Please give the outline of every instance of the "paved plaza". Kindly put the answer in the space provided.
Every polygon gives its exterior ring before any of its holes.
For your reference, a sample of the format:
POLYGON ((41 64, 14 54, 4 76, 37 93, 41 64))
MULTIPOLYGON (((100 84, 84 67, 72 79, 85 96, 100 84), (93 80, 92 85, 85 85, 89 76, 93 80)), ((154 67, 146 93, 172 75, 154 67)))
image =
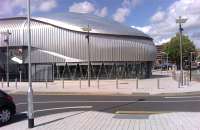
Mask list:
MULTIPOLYGON (((68 105, 71 107, 64 107, 64 109, 69 109, 70 111, 61 112, 56 114, 50 114, 42 116, 35 118, 35 126, 33 130, 98 130, 98 129, 105 130, 200 130, 200 111, 154 111, 153 113, 146 111, 128 111, 120 113, 116 110, 115 112, 97 111, 88 107, 93 107, 92 105, 85 108, 86 106, 72 106, 68 105), (80 108, 76 111, 76 107, 80 108)), ((118 80, 91 80, 91 87, 87 87, 87 80, 75 81, 64 81, 64 88, 63 85, 63 81, 47 82, 49 83, 41 82, 33 82, 33 88, 35 93, 58 93, 58 96, 60 93, 73 94, 77 93, 80 94, 106 94, 110 95, 115 94, 123 94, 127 95, 138 94, 144 93, 152 95, 161 94, 165 94, 189 92, 200 92, 200 87, 199 82, 192 81, 184 86, 179 86, 177 81, 172 78, 170 74, 164 74, 154 73, 153 78, 149 79, 144 79, 138 80, 138 88, 136 79, 118 80)), ((26 93, 28 84, 24 82, 18 83, 12 82, 9 88, 5 86, 7 82, 3 82, 3 90, 13 94, 22 93, 26 93)), ((178 98, 174 101, 172 101, 171 97, 167 97, 165 101, 144 101, 147 103, 155 102, 160 104, 159 105, 172 102, 183 103, 199 103, 200 100, 196 99, 200 97, 198 95, 191 97, 182 97, 178 98), (185 100, 180 100, 183 98, 185 100)), ((27 119, 15 122, 5 126, 1 127, 1 130, 27 130, 27 119)), ((26 114, 26 111, 17 114, 26 114)), ((50 108, 57 110, 62 108, 50 108)), ((82 105, 86 105, 86 100, 82 105)), ((48 111, 51 109, 44 109, 48 111)), ((23 105, 24 103, 18 104, 23 105)), ((42 110, 36 110, 39 111, 44 111, 42 110)))
MULTIPOLYGON (((138 87, 136 79, 129 79, 107 80, 91 80, 91 85, 92 86, 88 87, 88 81, 86 80, 64 80, 66 81, 59 80, 52 82, 33 82, 33 89, 35 93, 52 93, 79 94, 131 94, 142 93, 151 95, 169 93, 173 93, 194 92, 200 92, 200 83, 195 81, 185 83, 185 85, 180 87, 177 81, 173 79, 172 80, 171 73, 162 72, 162 73, 158 72, 154 72, 153 74, 153 78, 149 79, 139 79, 138 82, 138 87)), ((6 86, 6 82, 2 82, 4 83, 1 83, 1 89, 6 91, 10 93, 26 93, 28 88, 28 83, 26 82, 11 82, 9 87, 6 86)))
MULTIPOLYGON (((85 130, 200 130, 200 112, 173 112, 157 114, 147 115, 138 115, 128 114, 130 115, 122 114, 115 114, 102 112, 90 111, 85 112, 83 111, 78 111, 74 112, 71 112, 63 113, 36 118, 35 121, 35 126, 33 130, 85 130)), ((19 122, 1 128, 1 130, 27 130, 27 120, 19 122)))

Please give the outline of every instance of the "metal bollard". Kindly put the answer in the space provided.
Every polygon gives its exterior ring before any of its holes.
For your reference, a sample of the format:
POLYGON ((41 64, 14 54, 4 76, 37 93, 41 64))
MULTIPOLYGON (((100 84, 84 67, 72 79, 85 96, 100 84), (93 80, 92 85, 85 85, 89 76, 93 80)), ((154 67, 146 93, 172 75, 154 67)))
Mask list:
POLYGON ((186 86, 189 86, 189 78, 187 74, 186 81, 186 86))
POLYGON ((116 76, 116 89, 118 89, 118 78, 116 76))
POLYGON ((48 87, 48 81, 47 80, 45 81, 46 87, 47 89, 48 87))
POLYGON ((64 90, 64 78, 62 78, 62 87, 64 90))
POLYGON ((99 84, 99 78, 97 78, 97 85, 98 89, 100 89, 99 84))
POLYGON ((2 79, 2 82, 1 83, 3 89, 3 77, 2 79))
POLYGON ((138 89, 138 78, 136 76, 136 89, 138 89))
POLYGON ((178 87, 179 89, 181 84, 180 79, 181 77, 179 75, 178 80, 178 87))
POLYGON ((184 73, 184 85, 186 85, 186 73, 184 73))
POLYGON ((82 85, 81 79, 80 77, 79 80, 79 84, 80 90, 82 85))
POLYGON ((187 81, 187 86, 189 86, 189 81, 190 79, 188 71, 187 74, 187 79, 186 77, 187 81))
POLYGON ((17 78, 15 78, 15 86, 17 90, 17 78))
POLYGON ((20 83, 21 81, 21 70, 20 72, 20 83))
POLYGON ((160 79, 158 77, 157 82, 157 88, 160 89, 160 79))
POLYGON ((175 80, 176 78, 175 72, 173 70, 172 72, 172 79, 175 80))

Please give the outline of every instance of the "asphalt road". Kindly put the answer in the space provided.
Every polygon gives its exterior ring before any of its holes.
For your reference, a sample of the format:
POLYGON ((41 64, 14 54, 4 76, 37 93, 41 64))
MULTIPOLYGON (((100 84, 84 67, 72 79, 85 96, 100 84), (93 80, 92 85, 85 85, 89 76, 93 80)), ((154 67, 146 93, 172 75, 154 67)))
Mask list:
MULTIPOLYGON (((167 112, 200 112, 200 95, 186 96, 173 97, 155 96, 145 96, 147 97, 139 96, 93 96, 73 95, 34 95, 34 116, 37 117, 48 115, 65 112, 74 111, 81 111, 80 113, 91 111, 98 111, 111 113, 115 113, 121 111, 140 111, 167 112)), ((12 123, 27 119, 27 95, 11 95, 13 98, 17 108, 17 113, 15 117, 11 121, 8 125, 12 123)))
MULTIPOLYGON (((65 112, 70 111, 101 111, 110 113, 114 113, 118 111, 168 111, 172 112, 173 111, 200 112, 200 95, 189 96, 169 97, 150 96, 146 97, 138 96, 92 96, 64 95, 58 96, 60 95, 54 96, 56 95, 36 95, 38 96, 34 96, 34 103, 35 117, 65 112)), ((12 95, 16 104, 17 108, 17 113, 26 113, 27 109, 27 96, 25 95, 12 95)))

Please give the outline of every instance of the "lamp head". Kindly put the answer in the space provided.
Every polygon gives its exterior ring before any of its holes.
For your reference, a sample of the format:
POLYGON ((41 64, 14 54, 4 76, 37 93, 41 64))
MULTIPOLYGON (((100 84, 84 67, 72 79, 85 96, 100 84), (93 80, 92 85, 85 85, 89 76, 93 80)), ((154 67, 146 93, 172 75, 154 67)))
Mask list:
POLYGON ((176 23, 180 23, 178 24, 184 23, 189 19, 185 18, 181 18, 181 17, 180 15, 178 19, 176 19, 176 23))

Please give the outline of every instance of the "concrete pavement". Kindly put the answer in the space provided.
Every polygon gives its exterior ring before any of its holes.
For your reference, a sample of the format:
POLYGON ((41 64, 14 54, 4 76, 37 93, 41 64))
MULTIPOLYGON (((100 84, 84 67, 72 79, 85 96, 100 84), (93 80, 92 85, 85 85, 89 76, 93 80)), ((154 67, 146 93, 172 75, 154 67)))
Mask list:
MULTIPOLYGON (((126 114, 113 114, 104 112, 90 111, 84 112, 86 111, 76 111, 74 112, 68 112, 51 115, 37 118, 35 120, 35 126, 33 130, 85 130, 200 130, 200 112, 174 112, 158 114, 147 115, 145 114, 140 115, 126 114)), ((26 120, 19 122, 2 127, 1 130, 27 130, 27 120, 26 120)))
MULTIPOLYGON (((140 93, 138 94, 154 95, 159 94, 178 93, 199 92, 200 92, 200 82, 193 81, 186 85, 179 87, 178 82, 173 79, 172 78, 170 73, 165 74, 167 73, 166 72, 161 75, 160 72, 154 72, 153 74, 153 78, 149 79, 144 79, 138 80, 138 85, 137 87, 136 79, 128 79, 124 80, 124 79, 116 81, 117 80, 92 80, 91 83, 91 87, 87 87, 87 80, 65 81, 63 82, 62 80, 58 81, 50 82, 47 83, 43 82, 33 82, 33 89, 35 93, 41 93, 46 94, 50 93, 67 94, 101 94, 99 95, 106 94, 121 94, 130 95, 140 93)), ((5 82, 1 85, 0 89, 4 90, 10 93, 26 93, 28 88, 28 83, 26 82, 19 82, 16 84, 15 82, 11 82, 9 87, 6 86, 6 82, 5 82)))
MULTIPOLYGON (((45 95, 38 95, 34 97, 35 125, 35 130, 48 130, 46 129, 54 130, 89 130, 98 129, 111 130, 115 129, 122 130, 126 129, 135 130, 196 130, 200 129, 200 112, 199 108, 200 104, 200 95, 186 96, 174 96, 176 97, 168 96, 145 96, 147 97, 139 96, 89 96, 65 95, 61 96, 45 95)), ((8 125, 1 127, 0 129, 7 130, 27 130, 27 122, 26 117, 23 116, 27 109, 26 95, 13 95, 15 102, 17 106, 17 110, 19 118, 15 120, 15 121, 8 125)))

